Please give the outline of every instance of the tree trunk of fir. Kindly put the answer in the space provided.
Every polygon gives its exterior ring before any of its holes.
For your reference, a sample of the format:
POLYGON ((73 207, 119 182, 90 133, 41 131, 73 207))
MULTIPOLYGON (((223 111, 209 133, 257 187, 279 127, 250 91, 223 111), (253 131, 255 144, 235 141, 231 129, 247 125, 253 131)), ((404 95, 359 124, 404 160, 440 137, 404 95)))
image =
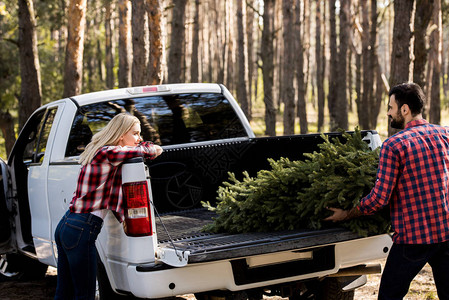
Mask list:
POLYGON ((130 40, 131 29, 130 22, 131 11, 130 8, 130 4, 129 0, 118 0, 119 16, 119 39, 118 43, 119 59, 118 76, 118 80, 119 88, 129 87, 131 84, 131 72, 130 74, 131 55, 129 51, 131 45, 130 40))
POLYGON ((428 59, 428 50, 426 44, 427 36, 427 29, 432 16, 433 6, 434 0, 416 0, 416 11, 421 13, 416 13, 414 21, 415 26, 414 35, 414 61, 413 78, 413 82, 414 82, 424 89, 426 88, 425 75, 425 70, 428 59))
POLYGON ((141 0, 132 0, 132 45, 133 49, 132 72, 132 85, 137 86, 146 85, 148 82, 146 76, 147 64, 146 29, 147 20, 146 17, 146 9, 145 2, 141 0))
POLYGON ((329 38, 330 58, 329 90, 328 97, 329 124, 330 131, 337 129, 338 128, 337 121, 337 113, 338 113, 336 108, 337 104, 338 94, 338 57, 337 42, 336 23, 336 0, 329 0, 329 18, 330 34, 329 38))
MULTIPOLYGON (((315 46, 316 71, 317 91, 317 95, 318 99, 317 103, 318 109, 318 113, 317 128, 318 132, 322 132, 324 125, 324 109, 325 103, 324 80, 324 67, 325 61, 322 56, 323 56, 322 52, 322 45, 325 43, 321 41, 321 32, 322 20, 323 20, 321 12, 321 2, 322 1, 318 0, 316 4, 316 27, 315 46)), ((323 41, 326 39, 323 37, 323 41)))
POLYGON ((19 47, 19 56, 21 83, 21 89, 19 99, 19 132, 29 117, 41 104, 41 86, 40 69, 37 44, 36 23, 34 14, 33 1, 31 0, 19 0, 19 39, 18 43, 19 47))
POLYGON ((284 126, 284 135, 289 135, 294 134, 295 124, 295 99, 293 83, 294 73, 294 38, 293 31, 294 33, 293 20, 293 0, 283 0, 282 12, 283 20, 283 41, 284 49, 283 56, 284 60, 282 72, 283 76, 282 87, 283 90, 282 95, 282 101, 284 104, 284 118, 283 122, 284 126))
POLYGON ((244 113, 248 119, 251 114, 249 108, 247 89, 248 84, 247 77, 247 64, 245 36, 244 22, 243 18, 244 14, 243 7, 243 0, 237 0, 237 14, 238 46, 238 72, 237 95, 237 99, 244 113))
POLYGON ((411 63, 410 54, 411 40, 412 34, 411 29, 414 25, 413 7, 414 1, 406 0, 394 0, 394 23, 392 45, 393 45, 390 72, 390 78, 389 82, 391 87, 400 83, 407 82, 413 78, 410 74, 410 67, 411 63))
POLYGON ((148 83, 154 85, 161 84, 163 80, 162 62, 163 56, 164 46, 162 34, 162 0, 154 0, 150 1, 147 1, 148 18, 149 38, 150 49, 149 49, 148 72, 148 83))
POLYGON ((10 111, 4 111, 0 110, 0 128, 2 132, 2 134, 5 140, 5 145, 6 154, 8 155, 11 151, 16 140, 15 137, 14 125, 14 121, 12 115, 8 112, 10 111))
POLYGON ((254 50, 255 40, 257 44, 259 32, 258 28, 255 23, 255 14, 254 9, 256 9, 258 1, 252 0, 246 2, 251 4, 247 5, 246 22, 246 31, 245 35, 247 40, 247 50, 248 72, 248 95, 249 111, 252 112, 253 99, 256 99, 257 94, 253 93, 257 88, 257 80, 254 78, 257 77, 257 73, 254 72, 256 60, 254 50), (253 79, 255 83, 253 86, 253 79), (254 85, 254 90, 252 89, 254 85))
POLYGON ((346 76, 347 78, 347 63, 348 47, 350 30, 351 28, 349 19, 351 0, 341 1, 340 12, 340 43, 339 48, 338 71, 338 97, 336 100, 336 128, 348 129, 348 110, 347 87, 346 76))
MULTIPOLYGON (((191 82, 199 82, 199 33, 200 27, 199 16, 200 0, 195 0, 195 9, 193 35, 192 44, 191 67, 191 82)), ((210 60, 210 65, 212 62, 212 60, 210 60)))
POLYGON ((376 82, 381 76, 376 76, 378 72, 380 72, 378 61, 376 41, 377 39, 377 0, 371 0, 371 15, 370 36, 370 40, 369 42, 371 50, 369 53, 369 69, 372 70, 372 74, 373 74, 371 78, 372 82, 370 94, 370 103, 369 107, 370 107, 369 129, 374 129, 376 128, 378 113, 380 108, 380 104, 376 95, 376 82))
POLYGON ((440 124, 441 120, 441 111, 440 88, 441 67, 442 45, 442 27, 441 4, 441 0, 435 0, 432 19, 436 27, 432 32, 430 37, 431 53, 433 69, 432 76, 430 80, 432 80, 431 90, 429 102, 430 102, 429 113, 429 123, 440 124))
POLYGON ((359 117, 360 124, 361 129, 366 130, 370 129, 370 109, 368 109, 370 106, 372 96, 373 78, 373 72, 372 68, 370 64, 370 55, 372 50, 370 46, 370 39, 369 30, 370 26, 369 19, 369 1, 362 1, 361 6, 362 20, 362 24, 363 32, 361 36, 362 42, 362 58, 363 78, 363 82, 362 97, 360 102, 361 108, 359 111, 361 114, 359 117))
POLYGON ((110 89, 114 88, 115 83, 114 68, 114 59, 113 30, 114 30, 113 25, 113 19, 112 14, 114 10, 114 5, 110 1, 106 1, 105 4, 105 52, 106 74, 106 86, 110 89))
POLYGON ((169 54, 168 61, 168 77, 167 79, 168 83, 180 83, 181 81, 183 69, 182 67, 183 65, 185 32, 185 12, 187 0, 178 0, 173 2, 172 24, 171 33, 169 54))
POLYGON ((87 0, 70 0, 68 11, 68 34, 65 59, 64 86, 63 97, 67 97, 77 95, 81 93, 83 72, 83 61, 84 39, 84 34, 86 19, 86 12, 87 0))
POLYGON ((263 82, 265 112, 265 123, 266 125, 265 134, 269 136, 276 136, 276 111, 273 98, 274 72, 274 46, 273 42, 274 34, 274 14, 275 0, 264 0, 263 27, 261 45, 261 54, 263 82))
MULTIPOLYGON (((406 0, 394 0, 394 23, 393 27, 392 50, 389 85, 392 87, 403 82, 407 82, 413 78, 413 74, 410 74, 411 59, 410 57, 412 32, 410 27, 414 28, 414 1, 406 0)), ((389 120, 388 123, 388 132, 389 136, 397 132, 397 130, 391 128, 389 120)))
POLYGON ((362 54, 360 54, 355 51, 354 53, 355 57, 355 61, 356 66, 355 75, 356 81, 355 79, 356 100, 355 99, 359 125, 362 127, 363 118, 366 118, 366 110, 364 106, 362 104, 362 97, 363 99, 362 90, 362 54))
POLYGON ((296 69, 297 93, 297 99, 298 103, 297 110, 297 116, 299 117, 300 127, 300 133, 304 134, 308 132, 308 125, 306 107, 306 91, 304 79, 304 51, 303 42, 302 27, 301 0, 296 0, 295 7, 295 27, 294 33, 295 37, 294 39, 295 55, 294 57, 296 69))
POLYGON ((241 106, 244 113, 248 118, 251 114, 249 110, 248 99, 248 94, 246 90, 248 85, 247 76, 247 64, 246 57, 245 34, 245 30, 243 27, 244 22, 243 19, 243 0, 237 0, 237 36, 238 34, 237 44, 238 54, 237 52, 238 70, 237 95, 237 99, 241 106))
POLYGON ((310 0, 306 0, 302 1, 298 1, 298 6, 302 2, 304 3, 303 16, 303 24, 304 24, 302 32, 303 57, 304 63, 303 62, 304 69, 303 67, 304 81, 304 92, 305 102, 307 102, 308 96, 309 77, 311 73, 310 66, 310 51, 311 29, 310 31, 311 25, 311 15, 310 11, 311 7, 310 0))

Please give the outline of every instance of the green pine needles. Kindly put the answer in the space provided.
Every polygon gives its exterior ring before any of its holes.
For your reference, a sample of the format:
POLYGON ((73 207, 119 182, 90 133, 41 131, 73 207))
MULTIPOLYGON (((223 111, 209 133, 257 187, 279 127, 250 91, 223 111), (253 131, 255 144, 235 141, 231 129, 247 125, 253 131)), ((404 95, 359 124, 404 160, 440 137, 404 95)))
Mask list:
POLYGON ((219 187, 216 207, 211 206, 209 202, 202 204, 206 207, 216 212, 217 216, 212 224, 205 227, 204 231, 233 233, 288 230, 299 229, 319 229, 334 226, 340 226, 345 227, 362 236, 374 235, 388 232, 390 225, 387 210, 372 216, 366 216, 336 224, 322 220, 332 213, 325 207, 334 207, 349 209, 356 206, 362 197, 369 193, 375 182, 378 163, 379 149, 372 151, 362 139, 360 131, 357 127, 354 133, 342 133, 343 138, 332 138, 330 141, 328 136, 322 135, 324 142, 319 145, 319 151, 305 154, 307 158, 303 161, 291 161, 287 158, 282 158, 278 160, 269 159, 271 170, 260 170, 255 177, 251 177, 244 171, 242 180, 238 180, 234 173, 229 173, 229 180, 219 187))

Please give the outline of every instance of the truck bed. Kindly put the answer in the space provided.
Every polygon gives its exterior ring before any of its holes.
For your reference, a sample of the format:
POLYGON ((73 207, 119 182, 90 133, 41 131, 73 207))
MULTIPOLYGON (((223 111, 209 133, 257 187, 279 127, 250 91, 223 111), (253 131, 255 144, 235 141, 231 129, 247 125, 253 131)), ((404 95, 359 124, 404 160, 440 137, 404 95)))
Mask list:
POLYGON ((190 251, 189 259, 189 263, 195 263, 235 258, 240 257, 264 254, 280 251, 297 250, 360 238, 357 234, 342 228, 332 228, 321 230, 299 230, 275 232, 262 232, 235 234, 217 234, 202 232, 203 226, 212 222, 215 213, 207 210, 206 208, 201 208, 190 210, 164 214, 157 219, 156 223, 159 246, 164 247, 173 248, 173 244, 177 250, 190 251))

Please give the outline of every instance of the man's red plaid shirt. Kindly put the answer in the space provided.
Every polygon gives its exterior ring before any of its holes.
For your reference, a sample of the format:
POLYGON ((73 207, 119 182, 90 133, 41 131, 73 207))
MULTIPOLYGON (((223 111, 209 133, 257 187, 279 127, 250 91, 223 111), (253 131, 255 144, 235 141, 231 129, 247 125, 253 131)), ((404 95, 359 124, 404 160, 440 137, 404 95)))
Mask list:
POLYGON ((119 221, 123 221, 124 217, 124 205, 122 197, 121 163, 126 160, 135 157, 143 157, 153 159, 156 157, 156 150, 153 144, 149 142, 142 142, 139 146, 133 147, 109 146, 105 146, 99 149, 90 163, 85 165, 81 168, 75 193, 70 205, 70 211, 78 213, 85 213, 103 209, 108 209, 112 211, 119 221))
POLYGON ((396 244, 430 244, 443 242, 449 240, 449 129, 444 127, 430 124, 425 120, 416 120, 408 123, 405 129, 387 139, 382 145, 376 183, 369 195, 362 199, 358 207, 363 214, 371 214, 389 204, 392 226, 394 233, 393 239, 396 244))

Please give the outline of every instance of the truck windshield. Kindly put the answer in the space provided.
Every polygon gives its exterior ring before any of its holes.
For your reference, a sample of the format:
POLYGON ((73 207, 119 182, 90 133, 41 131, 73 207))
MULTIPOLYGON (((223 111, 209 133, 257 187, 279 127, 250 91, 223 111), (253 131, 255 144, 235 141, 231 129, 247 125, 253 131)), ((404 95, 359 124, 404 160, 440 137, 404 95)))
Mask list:
POLYGON ((222 94, 210 93, 188 94, 181 94, 144 97, 101 102, 84 106, 78 111, 73 123, 66 150, 66 156, 77 156, 83 151, 85 146, 90 142, 92 135, 99 131, 117 114, 123 112, 128 112, 139 118, 141 124, 142 138, 146 141, 150 141, 163 146, 248 136, 239 118, 229 102, 222 94))

